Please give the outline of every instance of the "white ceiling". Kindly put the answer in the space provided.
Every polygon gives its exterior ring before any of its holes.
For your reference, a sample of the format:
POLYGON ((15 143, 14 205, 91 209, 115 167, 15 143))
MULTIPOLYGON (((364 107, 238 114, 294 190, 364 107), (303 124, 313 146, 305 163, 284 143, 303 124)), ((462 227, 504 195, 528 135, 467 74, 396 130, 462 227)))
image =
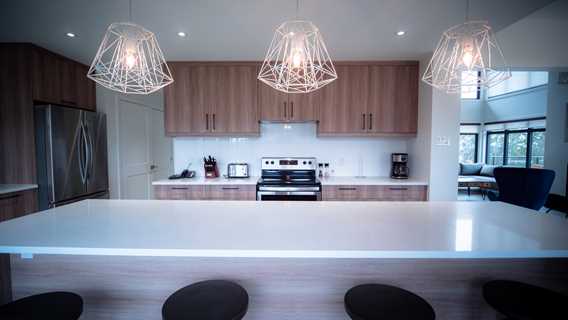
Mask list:
MULTIPOLYGON (((295 17, 295 0, 133 0, 133 21, 156 33, 159 42, 168 60, 262 60, 276 27, 284 21, 295 17), (189 34, 185 39, 176 35, 179 30, 189 34)), ((417 59, 432 51, 442 32, 450 26, 463 22, 465 11, 465 0, 302 0, 300 4, 300 15, 314 22, 321 30, 331 55, 334 60, 383 59, 417 59), (394 35, 397 30, 405 30, 408 34, 401 38, 394 35)), ((90 62, 109 23, 128 20, 128 0, 1 0, 0 5, 0 42, 32 42, 85 63, 90 62), (66 32, 76 33, 76 38, 65 37, 66 32)), ((471 17, 488 20, 497 31, 552 2, 554 0, 471 0, 471 17)))

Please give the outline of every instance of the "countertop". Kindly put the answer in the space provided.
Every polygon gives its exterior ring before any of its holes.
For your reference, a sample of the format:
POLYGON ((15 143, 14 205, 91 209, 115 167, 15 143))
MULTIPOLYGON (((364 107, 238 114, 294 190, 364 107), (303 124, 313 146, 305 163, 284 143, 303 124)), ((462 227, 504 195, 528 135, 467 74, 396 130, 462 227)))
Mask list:
POLYGON ((252 176, 248 178, 235 178, 229 179, 224 177, 214 178, 206 178, 202 176, 192 178, 184 179, 176 179, 172 180, 166 179, 152 182, 152 185, 203 185, 201 184, 210 185, 254 185, 258 182, 259 178, 258 176, 252 176))
POLYGON ((0 195, 11 193, 24 191, 38 188, 38 184, 0 184, 0 195))
POLYGON ((521 258, 568 257, 568 219, 498 202, 280 202, 228 201, 132 200, 86 200, 0 223, 0 252, 24 255, 44 254, 154 256, 217 257, 329 258, 415 258, 438 259, 473 258, 521 258))
MULTIPOLYGON (((413 178, 407 179, 392 179, 388 177, 330 177, 320 179, 322 185, 401 185, 427 185, 429 184, 425 181, 413 178)), ((198 185, 202 184, 219 185, 231 184, 248 185, 246 184, 255 185, 260 177, 254 176, 246 179, 228 179, 223 177, 212 179, 207 179, 204 177, 197 177, 189 179, 164 180, 154 181, 152 185, 191 185, 193 184, 198 185)))

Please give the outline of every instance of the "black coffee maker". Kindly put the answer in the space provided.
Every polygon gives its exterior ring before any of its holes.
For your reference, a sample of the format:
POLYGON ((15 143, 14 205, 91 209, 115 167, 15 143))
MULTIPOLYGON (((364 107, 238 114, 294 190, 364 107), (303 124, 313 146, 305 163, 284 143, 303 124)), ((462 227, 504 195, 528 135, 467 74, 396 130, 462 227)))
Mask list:
POLYGON ((406 153, 393 153, 391 156, 391 162, 392 160, 391 169, 391 178, 396 179, 408 179, 408 164, 407 166, 408 158, 408 154, 406 153))

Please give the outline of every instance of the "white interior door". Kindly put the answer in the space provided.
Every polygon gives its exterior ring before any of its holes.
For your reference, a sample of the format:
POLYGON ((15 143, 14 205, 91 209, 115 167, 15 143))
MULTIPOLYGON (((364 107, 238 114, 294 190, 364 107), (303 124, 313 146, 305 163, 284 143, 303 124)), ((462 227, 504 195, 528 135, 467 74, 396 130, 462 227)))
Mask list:
POLYGON ((164 135, 163 112, 140 104, 121 99, 118 105, 119 109, 119 153, 121 184, 120 199, 153 199, 153 194, 151 182, 156 179, 162 179, 168 176, 171 170, 172 141, 164 135))

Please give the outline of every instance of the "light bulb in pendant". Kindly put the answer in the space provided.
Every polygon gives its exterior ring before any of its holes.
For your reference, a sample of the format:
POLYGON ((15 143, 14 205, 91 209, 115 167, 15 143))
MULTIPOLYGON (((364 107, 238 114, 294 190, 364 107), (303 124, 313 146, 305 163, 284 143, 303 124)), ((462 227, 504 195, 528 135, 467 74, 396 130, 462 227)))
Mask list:
POLYGON ((292 66, 293 68, 297 68, 301 67, 304 61, 304 56, 302 50, 297 49, 297 50, 294 51, 292 58, 292 66))
POLYGON ((136 58, 132 52, 127 52, 124 59, 126 61, 124 61, 127 68, 128 69, 130 69, 136 65, 136 58))
POLYGON ((470 71, 474 63, 473 45, 469 39, 468 41, 464 41, 463 46, 463 50, 461 59, 463 64, 467 67, 470 71))

